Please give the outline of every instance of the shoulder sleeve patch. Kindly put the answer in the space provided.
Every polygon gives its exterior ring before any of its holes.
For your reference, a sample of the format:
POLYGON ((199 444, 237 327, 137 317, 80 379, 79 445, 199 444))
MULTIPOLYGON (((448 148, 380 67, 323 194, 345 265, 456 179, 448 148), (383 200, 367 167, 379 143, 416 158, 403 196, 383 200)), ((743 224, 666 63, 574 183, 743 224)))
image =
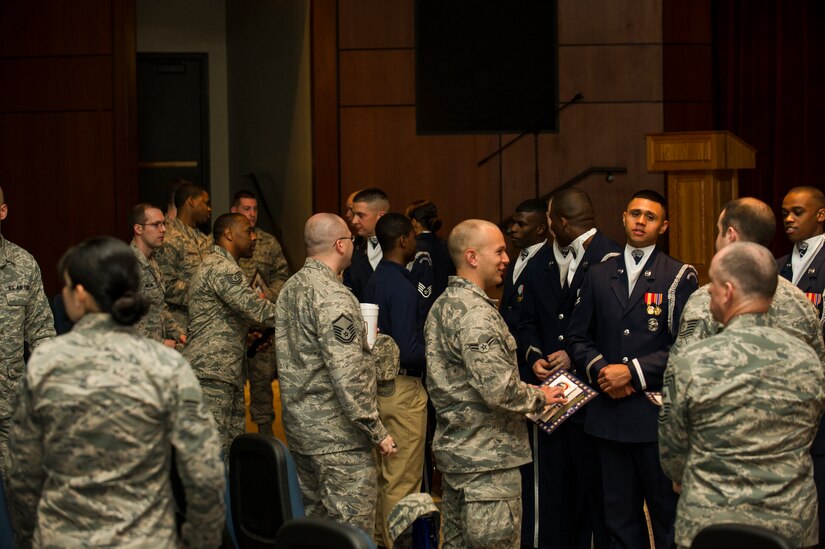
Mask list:
POLYGON ((432 285, 426 286, 422 283, 418 281, 418 292, 425 298, 429 298, 432 292, 432 285))
POLYGON ((335 338, 342 343, 347 344, 351 343, 354 341, 356 333, 354 324, 351 318, 343 313, 332 322, 332 326, 335 338))
POLYGON ((478 342, 480 343, 468 344, 466 346, 467 349, 484 353, 488 352, 495 341, 495 337, 490 337, 486 341, 478 342))
POLYGON ((241 271, 237 271, 237 272, 230 274, 223 275, 229 284, 236 285, 241 284, 243 279, 243 275, 241 271))
POLYGON ((699 322, 699 319, 692 319, 690 320, 686 320, 682 322, 680 329, 678 334, 679 338, 686 338, 690 336, 694 331, 699 322))

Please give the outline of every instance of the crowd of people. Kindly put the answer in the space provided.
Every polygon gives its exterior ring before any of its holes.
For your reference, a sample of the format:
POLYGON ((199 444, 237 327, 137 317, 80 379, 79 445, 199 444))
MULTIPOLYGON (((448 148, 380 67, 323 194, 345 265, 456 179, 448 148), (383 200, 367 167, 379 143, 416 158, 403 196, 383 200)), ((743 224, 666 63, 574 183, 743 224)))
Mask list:
MULTIPOLYGON (((793 248, 777 261, 768 251, 778 220, 768 205, 754 198, 733 199, 719 214, 710 283, 700 287, 697 270, 662 251, 660 241, 668 227, 668 201, 656 191, 640 190, 630 197, 621 216, 625 242, 615 243, 596 227, 593 204, 586 192, 575 188, 520 203, 504 227, 476 218, 460 222, 443 241, 436 204, 422 199, 395 213, 385 192, 375 187, 350 194, 344 216, 317 212, 303 228, 307 261, 292 275, 276 238, 258 227, 258 198, 247 190, 235 194, 230 211, 210 224, 209 192, 190 181, 176 181, 168 188, 166 212, 146 202, 133 207, 131 246, 108 236, 89 239, 68 250, 57 268, 64 283, 61 302, 73 329, 57 338, 54 321, 33 256, 0 236, 0 272, 6 303, 1 314, 0 465, 17 542, 21 547, 106 545, 218 547, 223 527, 226 465, 232 440, 245 430, 244 385, 250 383, 250 417, 262 434, 273 435, 272 381, 279 379, 283 429, 295 463, 307 515, 337 520, 361 529, 383 547, 394 547, 391 513, 403 499, 429 490, 433 469, 441 476, 443 547, 641 548, 688 547, 702 527, 723 521, 765 526, 801 547, 817 546, 825 527, 825 432, 820 423, 825 404, 825 272, 825 194, 813 187, 795 187, 784 197, 780 223, 793 248), (549 434, 525 416, 566 402, 563 388, 545 382, 563 371, 591 387, 598 395, 549 434), (181 478, 188 504, 178 525, 170 480, 173 468, 181 478), (361 310, 361 304, 378 305, 378 340, 372 347, 361 310), (519 255, 510 262, 505 234, 519 255)), ((0 190, 0 222, 9 211, 0 190)))

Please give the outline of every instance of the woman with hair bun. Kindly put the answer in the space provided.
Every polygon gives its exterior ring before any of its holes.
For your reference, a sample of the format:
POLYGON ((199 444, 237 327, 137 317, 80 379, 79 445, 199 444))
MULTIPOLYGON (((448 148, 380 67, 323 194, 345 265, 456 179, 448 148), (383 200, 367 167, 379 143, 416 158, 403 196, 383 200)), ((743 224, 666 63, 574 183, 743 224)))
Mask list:
POLYGON ((417 255, 410 268, 412 281, 424 300, 425 306, 423 310, 425 317, 434 302, 447 287, 449 276, 456 275, 456 270, 447 250, 446 242, 435 234, 443 224, 438 217, 438 211, 436 206, 433 202, 426 200, 416 200, 406 208, 405 214, 411 219, 416 235, 417 255))
POLYGON ((102 546, 175 548, 220 546, 224 518, 224 473, 218 434, 213 421, 202 402, 201 389, 188 363, 175 351, 142 336, 132 327, 148 309, 139 293, 140 269, 137 259, 125 243, 109 237, 92 238, 69 250, 60 261, 59 272, 65 283, 62 293, 68 315, 75 324, 70 332, 39 346, 31 357, 21 383, 18 404, 10 426, 7 484, 9 506, 18 542, 23 546, 85 547, 102 546), (188 501, 185 521, 177 538, 171 482, 172 448, 188 501))

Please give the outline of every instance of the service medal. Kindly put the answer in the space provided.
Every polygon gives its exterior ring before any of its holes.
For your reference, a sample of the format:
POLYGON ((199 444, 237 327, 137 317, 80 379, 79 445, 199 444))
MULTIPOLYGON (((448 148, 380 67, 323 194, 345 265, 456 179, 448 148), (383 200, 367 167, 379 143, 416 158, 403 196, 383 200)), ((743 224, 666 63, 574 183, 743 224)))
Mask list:
POLYGON ((649 305, 647 308, 647 314, 650 315, 654 315, 655 313, 655 309, 653 305, 649 305))
POLYGON ((652 332, 654 332, 658 330, 659 324, 658 320, 655 318, 650 318, 648 321, 648 330, 652 332))
POLYGON ((660 307, 656 306, 654 310, 654 314, 657 316, 661 315, 662 311, 662 310, 660 307))

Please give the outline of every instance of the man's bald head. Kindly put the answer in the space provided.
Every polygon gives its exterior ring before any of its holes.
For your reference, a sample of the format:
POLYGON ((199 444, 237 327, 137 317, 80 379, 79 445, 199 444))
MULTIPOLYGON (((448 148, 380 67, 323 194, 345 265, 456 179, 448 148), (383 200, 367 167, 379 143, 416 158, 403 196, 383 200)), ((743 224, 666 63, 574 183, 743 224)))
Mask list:
POLYGON ((305 224, 304 237, 307 255, 313 256, 332 248, 337 240, 349 236, 350 231, 346 222, 340 217, 334 214, 328 213, 319 213, 310 217, 305 224))
POLYGON ((812 200, 814 205, 817 209, 821 208, 825 208, 825 193, 821 190, 812 186, 798 186, 791 189, 787 194, 796 193, 803 193, 809 195, 812 200))
POLYGON ((711 268, 714 272, 713 278, 722 282, 730 282, 744 297, 759 298, 769 300, 773 298, 778 282, 776 260, 766 247, 750 242, 735 242, 721 249, 713 258, 711 268))
POLYGON ((223 238, 226 230, 229 229, 235 231, 243 229, 248 223, 246 217, 239 213, 227 213, 218 217, 213 226, 212 232, 213 238, 216 243, 222 238, 223 238))
POLYGON ((458 266, 463 263, 464 253, 471 248, 477 248, 483 245, 487 235, 485 229, 492 228, 501 231, 496 225, 486 220, 474 219, 468 219, 455 226, 449 235, 447 243, 450 256, 454 264, 458 266))

